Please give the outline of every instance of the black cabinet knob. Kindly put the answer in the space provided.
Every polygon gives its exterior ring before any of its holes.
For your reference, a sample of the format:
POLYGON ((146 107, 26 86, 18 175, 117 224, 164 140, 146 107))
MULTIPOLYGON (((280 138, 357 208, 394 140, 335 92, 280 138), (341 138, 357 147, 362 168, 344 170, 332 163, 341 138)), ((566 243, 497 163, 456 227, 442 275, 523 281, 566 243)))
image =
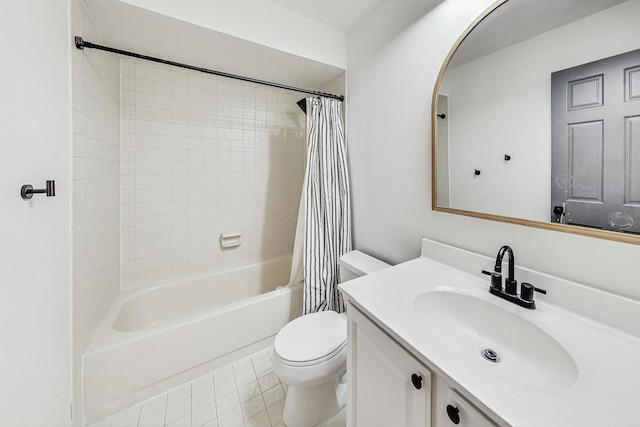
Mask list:
POLYGON ((422 378, 421 376, 416 374, 412 374, 411 379, 412 382, 415 388, 419 390, 420 389, 422 388, 422 378))
POLYGON ((446 408, 447 414, 451 422, 456 425, 460 423, 460 419, 459 410, 458 408, 448 404, 446 408))

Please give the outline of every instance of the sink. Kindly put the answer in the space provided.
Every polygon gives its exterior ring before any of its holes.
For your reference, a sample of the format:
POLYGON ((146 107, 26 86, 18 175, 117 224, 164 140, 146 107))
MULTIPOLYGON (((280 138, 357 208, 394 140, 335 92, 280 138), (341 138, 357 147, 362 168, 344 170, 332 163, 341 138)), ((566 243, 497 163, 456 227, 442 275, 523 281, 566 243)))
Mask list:
POLYGON ((541 389, 559 389, 568 387, 578 379, 578 371, 575 361, 563 346, 545 331, 521 316, 492 303, 474 296, 451 291, 432 291, 420 295, 414 302, 414 310, 422 327, 456 354, 466 358, 480 367, 496 375, 525 386, 541 389))

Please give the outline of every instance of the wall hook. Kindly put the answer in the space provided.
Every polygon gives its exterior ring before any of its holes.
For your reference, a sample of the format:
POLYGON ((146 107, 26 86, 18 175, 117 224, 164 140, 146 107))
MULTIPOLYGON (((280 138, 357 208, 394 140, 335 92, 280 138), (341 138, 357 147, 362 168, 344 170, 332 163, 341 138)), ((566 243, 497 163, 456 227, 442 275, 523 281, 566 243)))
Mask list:
POLYGON ((481 171, 477 169, 475 169, 474 173, 477 177, 478 176, 481 174, 481 171))
POLYGON ((506 154, 504 155, 504 159, 505 161, 509 161, 511 160, 511 156, 506 154))
POLYGON ((441 119, 445 119, 446 117, 446 115, 444 114, 437 114, 437 118, 438 117, 441 119))
POLYGON ((23 185, 20 192, 21 196, 24 200, 28 200, 32 198, 33 194, 44 193, 48 197, 55 196, 55 180, 46 180, 46 188, 42 189, 34 189, 32 185, 30 184, 23 185))

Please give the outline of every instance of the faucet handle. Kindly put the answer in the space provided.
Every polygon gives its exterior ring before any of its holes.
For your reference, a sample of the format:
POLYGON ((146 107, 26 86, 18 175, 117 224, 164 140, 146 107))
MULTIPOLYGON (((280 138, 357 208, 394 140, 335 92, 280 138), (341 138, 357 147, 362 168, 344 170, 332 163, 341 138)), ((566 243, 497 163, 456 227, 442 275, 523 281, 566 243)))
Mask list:
POLYGON ((533 302, 534 298, 534 286, 531 284, 527 282, 522 282, 520 295, 521 299, 527 302, 533 302))
POLYGON ((482 269, 482 273, 486 275, 490 275, 491 277, 491 288, 492 288, 498 291, 502 292, 502 275, 498 272, 490 272, 482 269))

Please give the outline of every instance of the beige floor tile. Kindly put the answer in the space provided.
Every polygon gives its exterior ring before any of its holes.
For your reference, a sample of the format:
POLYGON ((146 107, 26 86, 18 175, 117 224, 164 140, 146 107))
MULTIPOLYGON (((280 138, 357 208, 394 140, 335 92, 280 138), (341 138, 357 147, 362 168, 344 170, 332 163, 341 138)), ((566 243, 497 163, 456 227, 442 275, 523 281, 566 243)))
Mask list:
POLYGON ((241 405, 242 410, 244 419, 247 420, 252 418, 258 414, 266 409, 266 407, 262 396, 259 395, 251 399, 241 405))
POLYGON ((249 420, 245 421, 245 427, 271 427, 271 423, 268 414, 266 410, 264 410, 249 420))
POLYGON ((239 388, 238 392, 240 400, 243 403, 253 398, 261 393, 259 385, 257 381, 252 382, 239 388))
POLYGON ((281 384, 277 384, 277 385, 268 390, 263 393, 263 399, 266 406, 267 407, 273 406, 276 403, 284 399, 285 398, 285 394, 281 384))
POLYGON ((272 425, 278 424, 278 423, 282 422, 282 414, 284 406, 284 401, 280 401, 267 409, 268 414, 272 425))

